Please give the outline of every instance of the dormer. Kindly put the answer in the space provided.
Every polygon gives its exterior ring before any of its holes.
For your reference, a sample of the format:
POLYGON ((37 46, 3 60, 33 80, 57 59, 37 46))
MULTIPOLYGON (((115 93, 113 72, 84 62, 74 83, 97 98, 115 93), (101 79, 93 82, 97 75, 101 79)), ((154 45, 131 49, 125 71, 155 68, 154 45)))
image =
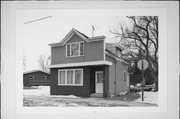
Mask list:
POLYGON ((115 55, 120 58, 122 57, 122 52, 123 48, 121 46, 114 43, 106 43, 106 50, 107 50, 115 55))
POLYGON ((105 59, 104 51, 105 47, 104 42, 105 36, 101 36, 89 37, 80 32, 73 28, 61 41, 62 42, 57 43, 49 44, 51 46, 51 50, 52 64, 58 64, 69 63, 84 62, 97 61, 101 61, 105 59))

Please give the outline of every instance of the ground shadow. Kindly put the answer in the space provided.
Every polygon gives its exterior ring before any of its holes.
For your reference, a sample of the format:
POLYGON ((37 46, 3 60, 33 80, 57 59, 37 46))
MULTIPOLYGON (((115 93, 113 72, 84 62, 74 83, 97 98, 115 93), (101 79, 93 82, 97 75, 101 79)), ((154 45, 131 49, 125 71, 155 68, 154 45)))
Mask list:
POLYGON ((134 93, 129 93, 125 95, 121 95, 109 98, 106 99, 109 100, 119 100, 131 102, 132 101, 136 101, 137 99, 141 97, 141 95, 137 92, 132 92, 134 93))

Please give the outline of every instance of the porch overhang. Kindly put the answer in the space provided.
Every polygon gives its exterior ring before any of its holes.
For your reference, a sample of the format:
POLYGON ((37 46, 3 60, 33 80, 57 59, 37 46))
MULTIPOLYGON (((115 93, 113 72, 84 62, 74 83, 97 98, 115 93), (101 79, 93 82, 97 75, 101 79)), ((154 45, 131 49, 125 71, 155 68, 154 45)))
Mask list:
POLYGON ((106 61, 93 61, 91 62, 81 62, 77 63, 79 62, 75 63, 71 63, 61 64, 56 64, 47 66, 47 68, 58 68, 69 67, 73 67, 86 66, 92 66, 97 65, 95 66, 100 65, 112 65, 112 62, 106 61))

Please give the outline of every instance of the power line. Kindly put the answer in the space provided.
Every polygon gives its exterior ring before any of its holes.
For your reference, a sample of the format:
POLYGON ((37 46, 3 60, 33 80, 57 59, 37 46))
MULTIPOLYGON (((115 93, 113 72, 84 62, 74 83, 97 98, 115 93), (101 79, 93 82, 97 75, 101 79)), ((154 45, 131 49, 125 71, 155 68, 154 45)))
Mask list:
POLYGON ((38 21, 52 17, 53 16, 47 16, 49 17, 45 17, 38 19, 26 22, 23 24, 26 24, 38 21))

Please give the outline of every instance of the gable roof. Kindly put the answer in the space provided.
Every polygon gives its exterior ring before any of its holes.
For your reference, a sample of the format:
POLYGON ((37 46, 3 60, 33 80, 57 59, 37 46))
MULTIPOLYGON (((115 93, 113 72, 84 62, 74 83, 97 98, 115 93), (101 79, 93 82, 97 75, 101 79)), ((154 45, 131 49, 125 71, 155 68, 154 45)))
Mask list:
POLYGON ((99 36, 93 37, 89 37, 84 34, 73 28, 72 28, 70 32, 65 36, 61 42, 49 44, 51 47, 63 46, 64 45, 69 41, 67 40, 71 40, 70 39, 75 33, 77 35, 85 41, 88 42, 92 42, 102 40, 106 39, 105 38, 105 36, 99 36))
POLYGON ((32 71, 27 71, 22 73, 25 74, 37 72, 42 72, 48 74, 50 74, 41 70, 30 70, 32 71))
POLYGON ((73 29, 86 38, 90 38, 84 34, 73 28, 73 29))
MULTIPOLYGON (((107 48, 110 52, 111 51, 114 49, 112 48, 116 48, 122 51, 125 49, 123 47, 116 43, 106 43, 106 50, 107 48)), ((114 53, 114 52, 113 51, 113 53, 114 53)))
POLYGON ((128 65, 130 64, 123 59, 119 57, 107 49, 106 49, 105 53, 107 53, 105 54, 112 58, 116 60, 118 60, 123 63, 127 65, 128 65))
POLYGON ((119 45, 115 43, 106 43, 106 46, 105 53, 109 56, 124 63, 124 64, 128 64, 126 65, 130 64, 123 59, 124 58, 119 57, 116 55, 116 51, 114 50, 118 49, 122 51, 123 50, 125 49, 119 45))

